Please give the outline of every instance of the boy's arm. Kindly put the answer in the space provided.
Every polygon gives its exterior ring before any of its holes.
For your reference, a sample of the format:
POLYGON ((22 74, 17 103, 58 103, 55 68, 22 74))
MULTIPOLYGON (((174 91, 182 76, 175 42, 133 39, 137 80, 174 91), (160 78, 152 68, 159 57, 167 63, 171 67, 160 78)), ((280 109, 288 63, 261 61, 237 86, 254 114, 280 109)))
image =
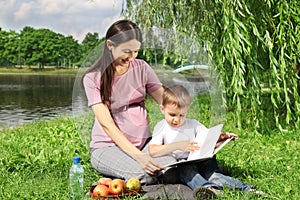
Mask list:
POLYGON ((176 150, 177 150, 177 146, 176 143, 173 143, 169 144, 162 144, 164 145, 150 144, 149 147, 149 154, 153 157, 158 157, 167 155, 171 153, 176 150))
POLYGON ((157 157, 164 156, 170 154, 175 151, 178 150, 189 152, 199 149, 199 145, 198 147, 195 142, 185 141, 182 141, 178 142, 172 142, 174 143, 160 145, 156 144, 150 144, 148 149, 149 153, 152 157, 157 157))

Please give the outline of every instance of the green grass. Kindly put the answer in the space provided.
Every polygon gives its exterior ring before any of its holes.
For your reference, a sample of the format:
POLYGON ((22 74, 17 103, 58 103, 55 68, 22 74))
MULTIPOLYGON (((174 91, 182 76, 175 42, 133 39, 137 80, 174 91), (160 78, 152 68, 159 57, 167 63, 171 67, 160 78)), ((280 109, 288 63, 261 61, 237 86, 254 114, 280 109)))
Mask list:
POLYGON ((0 192, 0 199, 68 199, 68 171, 71 165, 73 155, 80 155, 82 158, 82 163, 86 171, 85 182, 86 186, 97 178, 97 174, 91 168, 89 161, 89 154, 86 148, 82 144, 75 127, 73 120, 69 118, 63 118, 50 121, 43 121, 25 125, 14 129, 1 131, 1 140, 0 177, 1 183, 6 187, 1 187, 0 192))
MULTIPOLYGON (((74 122, 73 118, 64 117, 49 121, 42 121, 24 125, 13 129, 0 130, 1 143, 0 144, 0 180, 1 184, 0 191, 0 199, 68 199, 68 172, 74 155, 80 155, 82 158, 82 164, 85 170, 85 192, 88 192, 90 185, 96 181, 101 175, 96 172, 92 167, 89 160, 89 152, 86 147, 82 143, 74 122)), ((236 178, 241 180, 246 183, 253 184, 268 194, 268 199, 300 199, 300 180, 299 175, 300 167, 299 163, 300 155, 300 140, 299 130, 290 131, 285 133, 273 132, 269 135, 261 133, 254 133, 249 130, 244 130, 240 131, 233 126, 228 119, 226 124, 223 130, 235 132, 239 135, 239 140, 235 142, 230 143, 218 153, 218 159, 225 172, 236 178)), ((260 198, 235 191, 226 190, 222 199, 258 199, 260 198)), ((161 113, 150 109, 149 112, 151 123, 151 127, 158 120, 162 118, 161 113)), ((155 103, 150 103, 149 108, 154 108, 155 103)))

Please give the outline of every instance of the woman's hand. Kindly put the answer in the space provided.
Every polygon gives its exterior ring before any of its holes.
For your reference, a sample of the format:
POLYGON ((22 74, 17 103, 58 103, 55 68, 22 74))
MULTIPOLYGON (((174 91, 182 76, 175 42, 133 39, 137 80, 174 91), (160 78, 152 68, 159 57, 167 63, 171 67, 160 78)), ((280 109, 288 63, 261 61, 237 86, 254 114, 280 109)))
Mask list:
POLYGON ((161 166, 155 161, 154 161, 152 157, 147 154, 143 153, 142 154, 136 155, 135 154, 134 158, 140 165, 145 172, 151 175, 155 175, 158 172, 164 169, 165 168, 161 166))

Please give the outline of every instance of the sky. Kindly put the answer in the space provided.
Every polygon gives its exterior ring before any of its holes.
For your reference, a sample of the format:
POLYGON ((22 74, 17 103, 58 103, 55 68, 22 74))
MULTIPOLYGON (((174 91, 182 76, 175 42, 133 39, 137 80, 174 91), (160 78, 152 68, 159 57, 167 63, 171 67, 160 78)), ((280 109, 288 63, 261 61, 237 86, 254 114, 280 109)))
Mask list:
POLYGON ((81 43, 87 33, 99 33, 100 38, 104 37, 106 31, 112 23, 120 18, 120 16, 123 0, 0 0, 0 26, 2 29, 7 31, 12 30, 19 32, 27 25, 36 29, 42 28, 46 28, 58 33, 68 36, 70 35, 81 43))

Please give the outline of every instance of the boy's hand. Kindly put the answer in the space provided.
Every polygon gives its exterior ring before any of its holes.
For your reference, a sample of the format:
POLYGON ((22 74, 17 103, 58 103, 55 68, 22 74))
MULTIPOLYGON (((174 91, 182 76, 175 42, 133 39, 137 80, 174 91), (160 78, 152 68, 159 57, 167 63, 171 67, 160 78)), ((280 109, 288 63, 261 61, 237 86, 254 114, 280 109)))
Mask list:
POLYGON ((229 138, 233 138, 233 140, 237 140, 238 138, 238 136, 236 134, 228 132, 225 132, 221 134, 218 140, 218 142, 224 141, 225 140, 229 138))
POLYGON ((187 152, 192 152, 201 148, 199 147, 201 146, 197 145, 197 142, 183 141, 185 142, 182 142, 181 146, 182 146, 181 150, 187 152))

